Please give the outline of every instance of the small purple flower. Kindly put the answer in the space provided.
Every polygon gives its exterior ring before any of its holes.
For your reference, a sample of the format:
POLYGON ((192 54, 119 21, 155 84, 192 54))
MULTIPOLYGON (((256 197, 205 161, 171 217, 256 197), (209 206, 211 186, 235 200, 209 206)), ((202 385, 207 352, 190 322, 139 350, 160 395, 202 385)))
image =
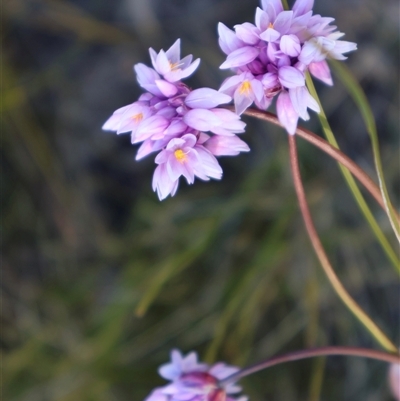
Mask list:
POLYGON ((149 51, 154 69, 168 81, 171 82, 176 82, 191 75, 197 68, 200 62, 200 59, 196 59, 192 64, 192 55, 187 56, 180 60, 180 38, 166 51, 162 50, 157 54, 151 47, 149 51))
POLYGON ((237 114, 241 114, 253 103, 260 109, 264 110, 269 107, 274 97, 278 95, 277 106, 278 119, 290 134, 294 134, 299 117, 307 121, 309 117, 307 107, 319 113, 319 106, 309 93, 305 84, 305 75, 307 71, 328 85, 332 85, 332 79, 326 59, 345 60, 344 54, 357 48, 355 43, 339 40, 344 35, 336 30, 336 26, 330 25, 333 19, 311 14, 314 0, 296 0, 291 11, 284 10, 281 0, 261 0, 262 8, 256 8, 255 25, 246 22, 235 26, 235 32, 220 23, 218 29, 220 47, 227 56, 220 69, 231 69, 237 74, 225 80, 220 88, 221 92, 233 97, 237 114))
POLYGON ((221 92, 226 93, 233 97, 237 114, 241 114, 254 102, 262 102, 264 95, 264 91, 262 83, 259 79, 257 79, 249 72, 245 72, 243 73, 229 78, 225 80, 220 89, 221 92))
POLYGON ((158 166, 155 171, 153 178, 153 190, 157 192, 161 200, 169 195, 173 196, 177 188, 180 176, 184 176, 189 184, 193 184, 195 176, 206 181, 210 178, 219 179, 222 177, 222 170, 218 162, 211 152, 202 145, 198 144, 196 136, 192 134, 186 134, 181 137, 170 140, 166 148, 157 155, 155 161, 158 166))
POLYGON ((231 96, 209 88, 191 89, 179 80, 191 74, 198 66, 199 60, 192 62, 192 55, 180 59, 180 40, 177 40, 165 53, 162 49, 158 54, 151 48, 150 53, 154 69, 140 63, 134 66, 139 85, 148 92, 141 95, 138 101, 116 110, 103 126, 104 130, 114 131, 118 133, 130 133, 132 144, 141 143, 136 158, 138 160, 154 152, 160 151, 155 160, 157 165, 153 178, 153 188, 162 200, 169 195, 173 196, 177 190, 180 176, 184 176, 189 184, 193 183, 195 177, 205 180, 222 178, 222 170, 214 156, 235 155, 242 151, 249 151, 248 146, 240 139, 222 140, 211 140, 215 136, 228 136, 236 138, 236 134, 244 132, 245 125, 237 114, 225 109, 217 108, 222 104, 228 103, 232 100, 231 96), (213 136, 207 135, 203 132, 212 132, 213 136), (211 141, 205 147, 207 139, 211 141))
POLYGON ((196 353, 192 352, 185 357, 177 350, 171 351, 171 362, 160 367, 159 372, 161 376, 173 383, 157 388, 144 400, 147 401, 247 401, 248 399, 245 395, 238 398, 236 394, 240 392, 242 388, 233 383, 228 384, 225 386, 220 386, 218 382, 237 372, 239 368, 227 365, 223 363, 218 363, 210 367, 206 364, 198 362, 196 353))

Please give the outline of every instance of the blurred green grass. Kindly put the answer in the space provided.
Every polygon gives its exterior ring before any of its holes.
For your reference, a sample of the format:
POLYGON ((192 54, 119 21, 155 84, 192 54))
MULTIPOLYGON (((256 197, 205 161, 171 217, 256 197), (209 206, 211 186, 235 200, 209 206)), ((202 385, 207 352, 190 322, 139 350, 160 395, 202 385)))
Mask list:
MULTIPOLYGON (((2 153, 3 279, 2 333, 4 398, 11 401, 78 400, 141 400, 162 381, 157 375, 157 366, 167 360, 170 348, 195 349, 209 362, 220 360, 245 365, 275 354, 313 345, 335 344, 374 347, 373 342, 335 296, 318 265, 304 231, 291 182, 285 132, 249 119, 245 138, 253 152, 238 157, 221 159, 225 178, 220 182, 183 184, 175 197, 160 203, 150 189, 153 160, 136 163, 128 138, 101 132, 100 126, 114 109, 134 100, 140 92, 130 69, 135 62, 149 63, 147 47, 166 48, 179 36, 183 40, 183 51, 202 58, 201 68, 190 85, 218 87, 224 76, 217 68, 223 57, 216 43, 216 23, 220 20, 230 26, 252 19, 257 2, 205 1, 202 5, 194 1, 121 1, 109 3, 62 1, 19 0, 5 3, 2 105, 3 143, 2 153)), ((306 144, 299 142, 303 175, 315 222, 332 262, 350 293, 391 337, 399 342, 399 281, 353 201, 334 162, 306 144)), ((397 96, 393 78, 398 77, 398 40, 393 15, 399 4, 388 0, 383 7, 371 1, 353 1, 354 13, 346 3, 316 4, 317 11, 335 16, 347 39, 359 42, 359 50, 347 62, 368 94, 377 120, 385 172, 392 196, 398 194, 399 184, 397 96)), ((252 400, 389 400, 385 365, 371 361, 330 358, 323 367, 319 361, 298 362, 263 372, 242 382, 252 400)), ((343 87, 337 83, 334 88, 317 88, 341 147, 374 177, 370 143, 361 119, 343 87)), ((379 223, 394 245, 387 219, 370 198, 366 197, 379 223)), ((316 117, 306 126, 318 132, 316 117)))

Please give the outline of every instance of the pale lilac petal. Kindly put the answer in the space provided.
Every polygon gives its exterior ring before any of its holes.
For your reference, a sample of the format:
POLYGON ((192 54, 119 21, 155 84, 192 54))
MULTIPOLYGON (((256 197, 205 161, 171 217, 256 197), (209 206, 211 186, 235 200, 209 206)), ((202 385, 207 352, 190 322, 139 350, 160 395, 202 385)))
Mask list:
POLYGON ((210 131, 214 126, 219 125, 221 121, 215 114, 208 110, 204 109, 195 109, 191 110, 184 115, 183 120, 187 125, 197 130, 202 131, 210 131))
POLYGON ((103 130, 110 131, 117 131, 119 128, 121 120, 122 114, 132 105, 127 105, 116 110, 110 118, 106 121, 102 127, 103 130))
POLYGON ((239 368, 231 366, 229 366, 223 363, 218 363, 214 365, 213 365, 209 371, 209 373, 216 377, 220 380, 222 380, 226 378, 239 371, 239 368))
MULTIPOLYGON (((156 191, 160 200, 165 199, 168 195, 172 195, 176 192, 177 184, 179 183, 170 180, 166 167, 166 164, 159 164, 155 170, 153 177, 152 187, 154 191, 156 191)), ((162 365, 159 369, 159 372, 161 376, 169 380, 173 380, 180 376, 180 369, 171 364, 162 365)))
POLYGON ((161 92, 155 83, 155 80, 160 79, 159 74, 154 70, 141 63, 134 65, 134 69, 137 75, 137 80, 140 86, 157 96, 161 97, 163 96, 161 92))
POLYGON ((311 63, 309 66, 309 70, 311 74, 315 77, 328 85, 333 85, 332 77, 330 71, 330 69, 327 62, 325 61, 320 61, 322 62, 315 63, 311 63))
POLYGON ((180 52, 181 40, 179 39, 177 39, 171 47, 166 51, 166 55, 169 60, 173 63, 179 62, 180 58, 180 52))
POLYGON ((199 160, 199 164, 195 168, 196 176, 197 174, 201 175, 203 174, 208 177, 216 179, 221 179, 222 175, 222 169, 219 164, 216 158, 212 155, 210 151, 201 146, 195 146, 198 153, 199 160))
POLYGON ((156 115, 151 117, 150 117, 142 122, 138 128, 134 139, 131 143, 137 143, 145 140, 157 134, 162 133, 166 129, 170 122, 165 118, 161 116, 156 115))
POLYGON ((166 79, 171 82, 175 82, 185 78, 191 75, 198 67, 200 63, 200 59, 196 59, 195 61, 186 68, 173 70, 169 72, 164 75, 165 79, 166 79))
POLYGON ((171 70, 171 65, 170 61, 167 56, 163 50, 161 50, 158 54, 156 60, 156 65, 154 65, 155 70, 161 75, 165 75, 167 73, 171 70))
MULTIPOLYGON (((172 182, 178 180, 181 175, 185 175, 187 174, 187 170, 185 166, 186 163, 183 163, 177 160, 174 154, 170 154, 168 162, 166 163, 168 175, 172 182)), ((193 183, 193 181, 192 181, 188 183, 193 183)), ((194 176, 193 174, 193 178, 194 180, 194 176)))
POLYGON ((174 67, 173 70, 179 70, 179 69, 183 70, 190 66, 191 62, 192 62, 193 56, 191 55, 187 55, 189 56, 186 56, 182 59, 177 62, 173 67, 174 67))
POLYGON ((293 88, 306 85, 305 84, 305 78, 304 74, 295 68, 293 67, 288 66, 284 66, 279 69, 279 73, 278 74, 280 83, 285 87, 288 88, 293 88))
POLYGON ((329 52, 333 50, 335 46, 335 40, 323 37, 317 37, 319 38, 314 38, 304 43, 302 50, 299 56, 299 61, 305 64, 309 64, 312 62, 318 62, 324 60, 329 53, 329 52))
POLYGON ((254 80, 251 80, 251 85, 252 89, 255 99, 259 100, 260 102, 264 95, 264 89, 262 84, 260 80, 256 79, 252 79, 254 80))
POLYGON ((220 69, 225 69, 237 67, 245 65, 250 62, 254 60, 259 54, 259 50, 253 47, 245 46, 234 51, 228 55, 227 59, 220 67, 220 69))
POLYGON ((232 97, 237 87, 243 82, 244 78, 244 74, 239 74, 241 75, 235 75, 224 80, 219 90, 219 91, 227 94, 232 97))
POLYGON ((260 38, 266 41, 267 42, 273 42, 277 40, 278 40, 281 35, 278 31, 272 28, 268 28, 267 30, 260 34, 260 38))
POLYGON ((157 86, 163 95, 168 98, 172 97, 178 92, 178 88, 174 85, 171 83, 164 80, 156 80, 155 82, 157 86))
POLYGON ((236 136, 230 136, 214 135, 207 140, 204 145, 213 155, 218 156, 232 156, 237 155, 241 152, 247 152, 251 150, 246 143, 236 136))
POLYGON ((238 88, 235 92, 234 97, 234 101, 236 114, 240 115, 253 103, 254 99, 253 93, 248 94, 248 95, 241 93, 240 88, 238 88))
POLYGON ((280 90, 280 85, 277 74, 273 73, 267 73, 263 75, 262 79, 262 83, 265 89, 268 90, 272 89, 278 86, 280 90))
POLYGON ((292 105, 289 94, 284 90, 279 96, 277 102, 277 112, 278 118, 280 122, 285 128, 289 134, 294 135, 297 127, 298 115, 292 105))
POLYGON ((334 48, 329 51, 329 57, 339 60, 343 60, 347 58, 348 57, 343 56, 343 53, 345 53, 356 50, 357 48, 357 44, 352 42, 338 40, 335 44, 334 48))
POLYGON ((314 111, 318 113, 320 112, 320 107, 318 103, 311 95, 307 89, 307 107, 314 111))
POLYGON ((269 23, 271 22, 269 17, 267 13, 258 7, 257 7, 256 11, 255 20, 256 25, 261 31, 265 31, 268 27, 269 23))
POLYGON ((139 160, 145 157, 151 153, 162 149, 164 145, 159 141, 145 140, 141 145, 138 150, 136 155, 135 160, 139 160))
POLYGON ((230 136, 234 134, 243 133, 245 129, 246 124, 242 121, 241 122, 240 116, 229 110, 221 108, 217 108, 212 110, 213 114, 219 118, 220 124, 212 129, 211 131, 219 135, 228 135, 230 136))
POLYGON ((255 45, 259 42, 259 30, 257 27, 250 23, 242 23, 244 24, 236 25, 234 26, 236 34, 236 36, 246 44, 255 45))
POLYGON ((187 147, 194 147, 197 141, 197 139, 195 135, 191 134, 186 134, 181 137, 181 138, 184 142, 184 146, 187 147))
POLYGON ((194 352, 190 352, 190 353, 186 355, 187 356, 183 358, 182 363, 182 371, 185 372, 190 372, 196 369, 198 365, 197 358, 198 358, 196 353, 194 352))
MULTIPOLYGON (((179 148, 182 148, 185 144, 185 139, 183 138, 174 138, 170 140, 166 148, 167 150, 171 150, 173 151, 179 148)), ((179 354, 175 353, 170 357, 173 359, 175 354, 175 358, 179 354)), ((157 160, 156 161, 157 163, 157 160)))
POLYGON ((289 94, 292 105, 296 112, 299 116, 301 118, 304 120, 308 120, 309 119, 309 115, 307 111, 308 92, 307 88, 303 86, 304 87, 300 87, 294 88, 289 90, 289 94))
POLYGON ((257 108, 261 110, 267 110, 271 104, 272 102, 272 97, 268 97, 264 96, 260 101, 256 99, 255 100, 254 102, 257 108))
POLYGON ((299 38, 300 42, 304 41, 309 38, 309 34, 305 31, 307 31, 307 27, 311 17, 312 17, 312 11, 310 11, 302 15, 296 15, 293 19, 290 28, 289 33, 295 34, 299 38))
POLYGON ((219 44, 220 46, 222 51, 227 55, 228 55, 239 48, 243 46, 244 46, 244 44, 241 40, 237 38, 236 34, 222 23, 218 23, 219 44))
POLYGON ((290 35, 284 35, 281 37, 280 44, 280 48, 282 52, 289 56, 293 57, 297 57, 300 53, 301 51, 301 47, 300 42, 297 36, 292 34, 290 35))
POLYGON ((154 390, 153 391, 148 397, 146 397, 144 401, 168 401, 168 399, 169 397, 163 393, 161 388, 158 388, 154 390))
POLYGON ((391 390, 393 395, 397 401, 400 401, 400 364, 392 364, 390 365, 389 374, 389 382, 391 390))
POLYGON ((272 6, 277 14, 283 11, 284 10, 283 7, 281 0, 261 0, 262 8, 265 10, 267 10, 268 6, 272 6))
POLYGON ((170 120, 171 120, 178 115, 177 114, 175 107, 170 107, 166 105, 166 106, 157 111, 156 115, 162 116, 167 119, 170 120))
POLYGON ((282 11, 284 12, 280 12, 276 19, 273 23, 274 29, 280 33, 280 34, 284 34, 288 32, 293 18, 293 11, 282 11))
MULTIPOLYGON (((277 44, 269 42, 267 46, 267 55, 270 62, 275 63, 277 58, 278 48, 277 44)), ((269 65, 270 68, 273 66, 269 65)))
POLYGON ((292 8, 293 11, 295 16, 297 16, 305 14, 312 10, 314 4, 314 0, 296 0, 292 8))
POLYGON ((167 136, 171 136, 183 133, 186 130, 187 126, 181 119, 175 119, 177 120, 173 120, 169 126, 165 129, 164 134, 167 136))
POLYGON ((126 109, 121 117, 121 121, 117 133, 118 134, 131 131, 134 136, 135 132, 142 122, 152 115, 152 112, 149 107, 143 105, 139 102, 135 102, 126 109))
POLYGON ((191 108, 201 108, 208 109, 213 108, 221 104, 228 103, 232 100, 231 96, 225 94, 209 88, 201 88, 192 91, 185 99, 185 104, 191 108))
POLYGON ((153 67, 155 68, 156 64, 157 64, 156 59, 157 61, 157 53, 153 48, 149 48, 149 52, 153 67))
POLYGON ((291 66, 291 61, 290 57, 282 53, 281 53, 277 59, 276 62, 276 64, 279 70, 281 67, 290 66, 291 66))

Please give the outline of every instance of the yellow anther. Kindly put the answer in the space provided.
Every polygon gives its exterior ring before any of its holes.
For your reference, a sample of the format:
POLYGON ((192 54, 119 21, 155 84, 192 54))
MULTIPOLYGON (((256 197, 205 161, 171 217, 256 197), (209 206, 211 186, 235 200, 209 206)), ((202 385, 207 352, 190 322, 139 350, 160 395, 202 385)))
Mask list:
POLYGON ((180 67, 182 64, 178 62, 173 63, 169 62, 171 70, 171 71, 175 71, 180 70, 180 67))
POLYGON ((242 95, 249 96, 251 89, 252 89, 251 84, 248 80, 245 80, 241 85, 239 89, 239 94, 242 95))
POLYGON ((143 113, 139 113, 134 115, 130 118, 133 120, 137 123, 138 123, 142 120, 144 116, 143 117, 143 113))
POLYGON ((268 28, 274 29, 274 26, 272 22, 270 22, 268 26, 268 28))
POLYGON ((181 149, 177 149, 174 153, 175 156, 178 162, 183 163, 187 161, 187 157, 185 153, 181 149))

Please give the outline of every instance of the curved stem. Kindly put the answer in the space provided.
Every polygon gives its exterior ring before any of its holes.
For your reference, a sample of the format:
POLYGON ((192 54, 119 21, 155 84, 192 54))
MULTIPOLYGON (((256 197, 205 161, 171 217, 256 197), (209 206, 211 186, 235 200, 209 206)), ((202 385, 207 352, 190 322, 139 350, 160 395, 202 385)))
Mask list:
POLYGON ((237 381, 244 377, 279 364, 299 360, 322 356, 331 356, 335 355, 346 356, 351 356, 368 358, 390 363, 400 363, 400 356, 397 354, 392 354, 380 351, 362 348, 338 346, 327 346, 318 348, 302 350, 293 352, 283 355, 274 357, 267 360, 244 369, 220 381, 219 385, 225 385, 229 383, 237 381))
POLYGON ((348 293, 336 275, 332 267, 321 243, 313 222, 307 202, 304 189, 301 178, 299 167, 296 140, 295 136, 288 135, 289 141, 290 158, 294 184, 300 207, 308 234, 320 262, 328 278, 336 292, 349 309, 364 325, 381 345, 388 351, 393 352, 397 352, 397 348, 365 312, 361 308, 348 293))
MULTIPOLYGON (((368 175, 355 163, 351 159, 338 149, 329 144, 327 141, 308 130, 297 126, 296 134, 314 145, 332 157, 348 169, 370 193, 385 212, 386 210, 385 203, 383 200, 380 189, 378 187, 368 175)), ((247 109, 244 114, 264 120, 272 123, 281 126, 277 116, 269 112, 251 109, 247 109)))
MULTIPOLYGON (((388 216, 393 229, 399 241, 400 241, 400 220, 396 211, 391 202, 385 181, 379 147, 378 135, 375 121, 371 107, 362 88, 358 82, 354 77, 347 66, 332 59, 332 66, 353 99, 359 109, 371 140, 373 154, 375 165, 380 187, 387 211, 388 216)), ((312 81, 311 78, 306 81, 310 89, 312 81)))
MULTIPOLYGON (((335 146, 330 145, 327 141, 308 130, 297 126, 296 134, 314 145, 329 155, 345 167, 360 181, 370 193, 381 207, 386 211, 386 207, 380 191, 378 187, 368 175, 355 163, 335 146)), ((398 272, 400 272, 400 262, 395 251, 394 251, 370 212, 365 202, 362 202, 365 207, 362 209, 367 218, 367 219, 388 257, 398 272)), ((252 109, 248 109, 243 113, 249 116, 258 118, 276 125, 281 126, 277 116, 269 112, 252 109)), ((348 177, 352 178, 350 173, 348 177)), ((358 188, 356 187, 357 191, 359 192, 358 188)))

